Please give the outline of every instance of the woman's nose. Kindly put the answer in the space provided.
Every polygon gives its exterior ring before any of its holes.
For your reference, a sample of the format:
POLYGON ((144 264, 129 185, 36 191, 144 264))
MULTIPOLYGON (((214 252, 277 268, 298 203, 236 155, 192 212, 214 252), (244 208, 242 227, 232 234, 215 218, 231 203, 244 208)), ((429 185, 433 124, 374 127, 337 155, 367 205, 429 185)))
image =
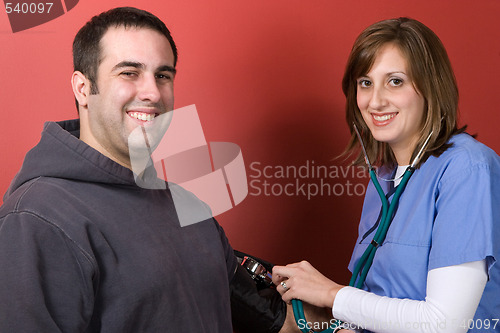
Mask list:
POLYGON ((372 94, 369 101, 369 107, 374 110, 378 110, 382 109, 387 105, 386 92, 383 87, 373 87, 372 92, 372 94))

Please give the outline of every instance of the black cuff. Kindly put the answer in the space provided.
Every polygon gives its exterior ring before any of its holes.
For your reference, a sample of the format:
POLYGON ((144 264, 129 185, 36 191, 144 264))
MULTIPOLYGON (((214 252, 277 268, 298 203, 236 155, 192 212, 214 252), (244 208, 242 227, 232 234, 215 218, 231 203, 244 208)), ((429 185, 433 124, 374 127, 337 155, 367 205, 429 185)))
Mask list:
POLYGON ((281 296, 274 288, 269 288, 258 290, 254 281, 244 268, 238 265, 236 272, 230 284, 232 320, 234 333, 277 333, 283 325, 286 317, 286 304, 282 301, 281 296))

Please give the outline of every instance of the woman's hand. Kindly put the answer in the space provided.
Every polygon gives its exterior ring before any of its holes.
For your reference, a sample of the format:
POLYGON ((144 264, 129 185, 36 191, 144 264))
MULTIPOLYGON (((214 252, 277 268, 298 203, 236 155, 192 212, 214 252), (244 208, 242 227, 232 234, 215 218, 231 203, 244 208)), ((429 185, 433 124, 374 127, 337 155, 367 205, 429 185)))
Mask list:
POLYGON ((291 264, 284 266, 274 266, 273 271, 273 281, 282 297, 285 302, 290 303, 292 299, 298 299, 319 307, 325 307, 332 308, 335 297, 337 293, 343 286, 336 283, 327 278, 306 261, 301 261, 303 262, 291 264))

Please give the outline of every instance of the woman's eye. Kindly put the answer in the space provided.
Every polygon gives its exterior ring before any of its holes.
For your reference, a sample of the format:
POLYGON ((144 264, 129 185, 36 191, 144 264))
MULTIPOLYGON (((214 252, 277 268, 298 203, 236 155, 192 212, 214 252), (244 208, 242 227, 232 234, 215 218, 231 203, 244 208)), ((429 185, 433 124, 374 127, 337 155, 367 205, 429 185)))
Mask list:
POLYGON ((393 78, 390 80, 390 84, 393 86, 399 86, 403 84, 403 80, 398 78, 393 78))
POLYGON ((358 85, 363 88, 366 88, 371 86, 371 82, 369 80, 363 79, 358 81, 358 85))

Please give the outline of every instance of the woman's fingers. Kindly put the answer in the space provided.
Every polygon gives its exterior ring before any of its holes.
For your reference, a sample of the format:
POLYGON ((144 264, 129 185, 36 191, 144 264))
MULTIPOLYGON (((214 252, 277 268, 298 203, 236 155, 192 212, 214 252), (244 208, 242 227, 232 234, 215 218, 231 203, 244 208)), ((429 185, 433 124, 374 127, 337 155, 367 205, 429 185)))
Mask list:
POLYGON ((307 261, 290 264, 285 266, 275 266, 273 269, 273 282, 277 287, 277 291, 282 295, 282 299, 288 303, 293 299, 299 299, 320 307, 331 307, 337 291, 342 287, 324 276, 307 261))
POLYGON ((301 262, 289 264, 285 266, 274 266, 272 272, 273 277, 273 281, 276 285, 280 283, 283 279, 287 279, 294 275, 297 275, 301 271, 307 271, 314 268, 306 261, 301 261, 301 262))

